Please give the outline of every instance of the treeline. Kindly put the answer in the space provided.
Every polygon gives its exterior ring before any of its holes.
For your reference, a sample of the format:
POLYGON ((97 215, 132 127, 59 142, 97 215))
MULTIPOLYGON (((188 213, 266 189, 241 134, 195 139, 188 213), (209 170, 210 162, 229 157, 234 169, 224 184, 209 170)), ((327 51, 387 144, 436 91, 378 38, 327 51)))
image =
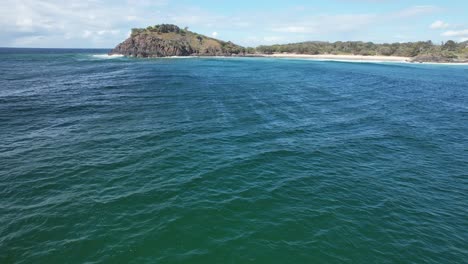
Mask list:
POLYGON ((353 41, 343 42, 340 41, 332 43, 326 42, 305 42, 281 45, 259 46, 254 50, 258 53, 270 54, 275 53, 286 53, 309 54, 313 55, 318 54, 341 54, 364 55, 376 55, 393 56, 414 57, 422 55, 435 55, 450 58, 468 58, 468 41, 458 43, 450 40, 438 46, 430 41, 383 44, 377 44, 370 42, 353 41))
POLYGON ((182 29, 175 25, 169 24, 159 24, 161 25, 149 26, 146 28, 133 28, 132 30, 132 34, 136 34, 148 32, 163 33, 168 33, 172 32, 174 33, 181 34, 187 33, 188 29, 189 28, 182 29))
POLYGON ((255 48, 238 46, 231 42, 227 42, 219 40, 189 31, 187 27, 183 29, 171 24, 162 24, 141 28, 136 28, 132 29, 132 36, 157 34, 160 39, 172 39, 171 34, 165 33, 174 33, 185 38, 195 38, 203 47, 206 42, 215 41, 221 44, 222 51, 228 54, 249 55, 255 55, 279 53, 290 53, 315 55, 320 54, 351 55, 361 55, 370 56, 374 55, 393 56, 411 57, 422 61, 468 61, 468 41, 458 43, 451 40, 439 44, 435 44, 431 41, 425 41, 401 43, 394 43, 376 44, 372 42, 352 41, 343 42, 341 41, 331 43, 327 42, 313 41, 288 44, 270 45, 269 46, 263 45, 255 48))

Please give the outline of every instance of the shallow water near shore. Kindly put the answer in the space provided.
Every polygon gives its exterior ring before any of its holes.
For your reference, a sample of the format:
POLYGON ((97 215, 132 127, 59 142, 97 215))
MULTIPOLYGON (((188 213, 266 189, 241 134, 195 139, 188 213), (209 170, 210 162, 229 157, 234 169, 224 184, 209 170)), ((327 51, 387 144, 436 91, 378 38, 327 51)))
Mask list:
POLYGON ((465 263, 468 255, 468 66, 391 63, 357 63, 265 58, 202 58, 152 59, 106 58, 105 51, 81 50, 34 50, 0 49, 0 263, 372 263, 465 263))

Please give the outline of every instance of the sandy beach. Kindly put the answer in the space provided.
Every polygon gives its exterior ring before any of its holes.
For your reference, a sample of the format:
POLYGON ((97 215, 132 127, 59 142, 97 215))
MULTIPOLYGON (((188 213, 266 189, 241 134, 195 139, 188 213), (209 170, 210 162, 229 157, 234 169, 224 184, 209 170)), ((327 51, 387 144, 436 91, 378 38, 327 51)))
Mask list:
POLYGON ((301 54, 285 53, 278 54, 264 55, 265 57, 286 58, 302 58, 322 60, 334 60, 341 61, 345 60, 354 61, 372 61, 395 62, 410 62, 410 57, 386 56, 374 56, 352 55, 337 55, 329 54, 323 55, 325 54, 315 55, 301 54))

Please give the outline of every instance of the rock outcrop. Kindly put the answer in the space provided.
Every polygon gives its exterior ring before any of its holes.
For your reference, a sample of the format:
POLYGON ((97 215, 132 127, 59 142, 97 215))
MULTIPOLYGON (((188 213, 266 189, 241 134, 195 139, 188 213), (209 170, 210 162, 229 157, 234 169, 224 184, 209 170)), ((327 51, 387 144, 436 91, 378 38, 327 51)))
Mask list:
POLYGON ((464 60, 457 57, 445 56, 438 54, 422 54, 424 55, 419 55, 411 59, 411 62, 422 63, 426 62, 435 63, 468 63, 468 59, 464 60))
POLYGON ((133 29, 130 37, 115 47, 109 54, 119 54, 131 57, 140 57, 144 58, 149 57, 189 56, 241 56, 245 55, 246 49, 231 42, 226 42, 212 38, 192 32, 187 29, 181 29, 174 25, 169 25, 163 24, 143 29, 133 29))

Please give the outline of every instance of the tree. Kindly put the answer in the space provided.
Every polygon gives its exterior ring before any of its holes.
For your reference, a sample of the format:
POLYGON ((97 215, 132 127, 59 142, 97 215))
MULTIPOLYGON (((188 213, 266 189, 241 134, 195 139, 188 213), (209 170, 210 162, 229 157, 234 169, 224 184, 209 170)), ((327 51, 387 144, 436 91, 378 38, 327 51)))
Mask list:
POLYGON ((443 50, 454 51, 457 49, 457 44, 452 40, 448 40, 443 46, 443 50))

